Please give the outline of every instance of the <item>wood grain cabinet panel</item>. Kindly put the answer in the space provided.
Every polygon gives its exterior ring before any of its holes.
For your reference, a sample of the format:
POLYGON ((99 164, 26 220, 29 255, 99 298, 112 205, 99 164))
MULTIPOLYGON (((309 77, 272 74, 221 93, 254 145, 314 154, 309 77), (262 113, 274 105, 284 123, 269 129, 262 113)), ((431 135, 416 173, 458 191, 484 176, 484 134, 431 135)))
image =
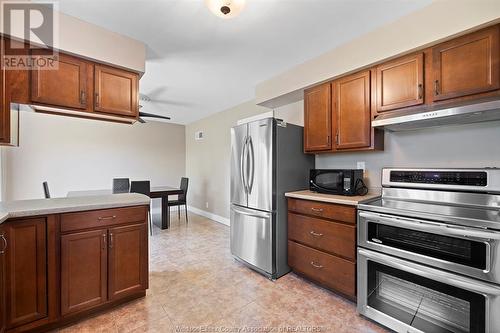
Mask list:
POLYGON ((72 313, 95 307, 107 301, 107 239, 108 235, 106 229, 70 234, 61 236, 61 312, 62 316, 72 313))
POLYGON ((288 238, 302 244, 343 257, 352 261, 355 260, 356 238, 356 227, 306 216, 288 213, 288 238))
POLYGON ((334 149, 337 150, 359 148, 368 148, 371 144, 371 130, 370 79, 370 71, 364 71, 334 81, 332 85, 334 103, 333 108, 333 130, 335 134, 334 149))
POLYGON ((109 299, 114 300, 125 297, 131 294, 147 289, 148 273, 147 225, 143 224, 119 227, 109 229, 109 299))
POLYGON ((5 330, 6 318, 5 287, 5 251, 7 246, 6 235, 4 228, 0 224, 0 333, 3 333, 5 330))
POLYGON ((101 65, 95 65, 95 81, 94 85, 95 93, 95 100, 94 111, 99 112, 134 117, 138 117, 138 75, 130 72, 101 65))
POLYGON ((46 240, 46 220, 43 218, 34 219, 18 220, 5 226, 6 230, 6 239, 8 243, 5 253, 6 279, 6 308, 7 312, 6 325, 7 329, 12 328, 44 318, 48 316, 47 305, 47 266, 46 253, 47 249, 46 240))
POLYGON ((331 134, 332 130, 331 113, 331 91, 330 84, 328 83, 306 90, 304 94, 304 121, 305 125, 304 134, 304 151, 309 152, 331 150, 332 146, 331 134))
POLYGON ((315 217, 343 222, 355 225, 356 223, 356 210, 354 207, 350 206, 336 204, 307 200, 288 198, 288 210, 296 213, 308 215, 315 217))
POLYGON ((33 103, 38 104, 75 109, 86 109, 91 105, 89 93, 91 89, 92 75, 92 65, 84 60, 60 53, 58 56, 57 66, 57 70, 46 70, 40 69, 31 71, 31 99, 33 103))
POLYGON ((495 25, 486 29, 460 37, 438 45, 432 48, 432 73, 434 82, 433 93, 433 100, 438 101, 496 90, 500 88, 499 47, 500 40, 499 25, 495 25))
POLYGON ((288 263, 296 271, 325 286, 333 289, 347 296, 353 300, 356 296, 356 282, 355 263, 346 260, 299 244, 292 241, 288 241, 288 263))
POLYGON ((420 53, 385 63, 377 67, 376 72, 376 78, 377 86, 376 91, 377 107, 377 111, 382 112, 412 106, 419 105, 424 103, 424 54, 420 53))

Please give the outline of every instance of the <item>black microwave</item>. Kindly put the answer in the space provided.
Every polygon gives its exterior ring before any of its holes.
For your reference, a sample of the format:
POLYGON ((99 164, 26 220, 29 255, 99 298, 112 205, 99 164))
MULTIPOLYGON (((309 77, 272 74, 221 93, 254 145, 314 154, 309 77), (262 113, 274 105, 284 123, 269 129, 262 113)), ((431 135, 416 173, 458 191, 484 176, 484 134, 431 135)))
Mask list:
POLYGON ((311 191, 321 193, 350 196, 359 195, 365 195, 368 191, 368 190, 363 181, 363 169, 310 169, 310 177, 309 186, 311 191))

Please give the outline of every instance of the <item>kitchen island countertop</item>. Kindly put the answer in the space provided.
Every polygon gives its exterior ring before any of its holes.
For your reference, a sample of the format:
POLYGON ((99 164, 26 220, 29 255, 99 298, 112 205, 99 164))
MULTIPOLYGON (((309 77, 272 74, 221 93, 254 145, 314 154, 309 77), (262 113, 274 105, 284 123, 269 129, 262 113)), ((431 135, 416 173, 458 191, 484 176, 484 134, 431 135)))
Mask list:
POLYGON ((146 205, 150 205, 150 198, 144 195, 135 193, 125 193, 121 194, 115 194, 91 196, 54 198, 48 199, 21 200, 0 202, 0 224, 8 219, 25 217, 63 213, 124 207, 146 205))
POLYGON ((380 191, 375 190, 371 190, 367 195, 361 196, 351 196, 337 195, 325 194, 309 191, 311 190, 303 190, 301 191, 288 192, 284 194, 286 197, 300 199, 323 202, 340 204, 357 206, 358 204, 366 202, 380 197, 380 191))

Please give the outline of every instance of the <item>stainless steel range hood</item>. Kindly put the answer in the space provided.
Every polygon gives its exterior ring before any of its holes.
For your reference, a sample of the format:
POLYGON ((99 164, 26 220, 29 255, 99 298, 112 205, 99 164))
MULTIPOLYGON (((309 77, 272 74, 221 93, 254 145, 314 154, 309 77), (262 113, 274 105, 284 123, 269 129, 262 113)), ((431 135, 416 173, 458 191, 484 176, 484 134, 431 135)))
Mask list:
POLYGON ((493 100, 476 103, 468 105, 449 107, 442 109, 435 109, 413 114, 401 115, 381 115, 372 121, 372 127, 385 129, 391 131, 405 131, 440 126, 455 125, 500 120, 500 100, 493 100))

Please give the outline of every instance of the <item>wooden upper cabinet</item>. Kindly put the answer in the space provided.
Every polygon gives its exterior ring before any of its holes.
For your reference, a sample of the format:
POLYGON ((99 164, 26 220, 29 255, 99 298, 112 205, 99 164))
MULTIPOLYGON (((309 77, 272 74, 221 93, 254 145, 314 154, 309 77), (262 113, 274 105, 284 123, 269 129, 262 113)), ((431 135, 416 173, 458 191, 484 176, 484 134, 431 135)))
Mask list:
POLYGON ((376 89, 377 111, 382 112, 412 106, 419 105, 424 103, 424 54, 420 53, 378 65, 376 71, 376 89))
POLYGON ((331 110, 331 88, 329 82, 309 89, 305 91, 304 96, 304 150, 307 152, 323 151, 332 149, 331 136, 332 131, 331 110))
POLYGON ((140 224, 113 228, 109 230, 109 300, 115 300, 145 290, 148 286, 148 266, 147 225, 143 223, 140 224))
POLYGON ((91 89, 92 77, 92 64, 80 59, 60 53, 58 56, 57 70, 50 70, 36 69, 31 71, 31 99, 33 103, 51 106, 75 109, 88 109, 91 105, 90 97, 89 93, 91 89))
POLYGON ((500 88, 499 47, 499 25, 494 26, 451 40, 433 47, 432 52, 432 74, 434 87, 432 96, 434 101, 438 101, 496 90, 500 88))
POLYGON ((334 149, 339 150, 345 149, 368 148, 371 144, 371 117, 370 94, 370 71, 365 71, 338 79, 332 83, 333 97, 333 130, 335 134, 334 149))
POLYGON ((138 117, 138 75, 127 71, 100 65, 95 65, 95 80, 94 84, 95 94, 94 98, 95 102, 94 109, 97 112, 135 117, 138 117))
POLYGON ((6 328, 9 329, 44 318, 48 317, 47 302, 48 298, 47 291, 47 259, 46 254, 47 250, 46 239, 46 221, 43 217, 34 219, 18 220, 11 222, 5 224, 7 247, 5 253, 6 283, 6 309, 7 313, 6 324, 6 328))
POLYGON ((61 315, 65 315, 94 307, 107 301, 107 229, 98 230, 71 234, 61 236, 61 315))

